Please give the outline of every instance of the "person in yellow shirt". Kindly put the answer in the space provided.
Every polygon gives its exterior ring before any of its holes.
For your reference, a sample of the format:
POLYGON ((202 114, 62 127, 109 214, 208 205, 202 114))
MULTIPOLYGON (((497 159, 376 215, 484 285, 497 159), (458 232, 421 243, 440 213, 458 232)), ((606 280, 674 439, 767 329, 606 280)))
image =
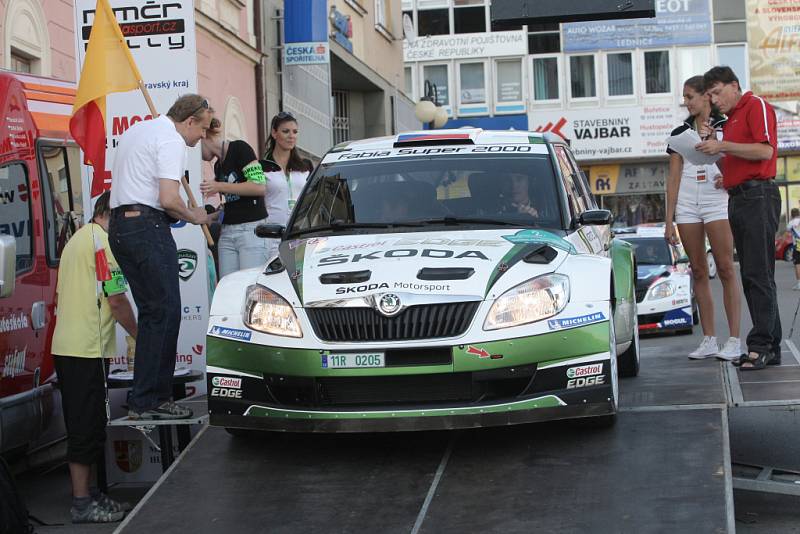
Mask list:
POLYGON ((120 521, 130 506, 113 500, 95 488, 90 488, 91 468, 102 456, 107 418, 105 377, 108 369, 103 359, 116 356, 115 325, 118 321, 133 339, 137 333, 136 319, 126 295, 127 285, 110 249, 107 232, 110 216, 109 195, 108 191, 97 198, 91 222, 78 230, 67 243, 61 256, 57 284, 57 316, 51 351, 53 356, 62 396, 62 404, 67 432, 67 451, 73 496, 71 514, 73 523, 103 523, 120 521))

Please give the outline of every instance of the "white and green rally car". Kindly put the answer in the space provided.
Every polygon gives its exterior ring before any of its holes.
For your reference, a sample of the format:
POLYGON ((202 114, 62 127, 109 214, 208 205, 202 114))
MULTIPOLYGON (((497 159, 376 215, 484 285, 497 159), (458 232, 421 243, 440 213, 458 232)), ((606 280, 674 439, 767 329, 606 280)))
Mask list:
POLYGON ((618 404, 618 376, 635 376, 640 366, 632 246, 610 236, 611 212, 599 210, 566 143, 559 136, 529 132, 464 129, 421 132, 345 143, 328 152, 305 186, 287 227, 261 226, 258 235, 282 238, 279 254, 264 267, 226 275, 215 292, 208 328, 207 367, 210 423, 230 428, 331 432, 445 429, 512 424, 554 419, 596 416, 612 423, 618 404))

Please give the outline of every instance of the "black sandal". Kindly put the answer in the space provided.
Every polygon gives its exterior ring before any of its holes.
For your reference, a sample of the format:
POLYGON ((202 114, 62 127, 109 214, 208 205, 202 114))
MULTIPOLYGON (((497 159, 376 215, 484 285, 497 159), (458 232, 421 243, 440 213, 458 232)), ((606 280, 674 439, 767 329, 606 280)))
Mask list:
POLYGON ((741 371, 758 370, 764 369, 776 356, 771 352, 766 352, 764 353, 757 353, 757 357, 754 359, 749 357, 749 354, 744 356, 744 361, 740 358, 741 363, 739 367, 741 371), (750 363, 750 366, 745 366, 744 363, 750 363))

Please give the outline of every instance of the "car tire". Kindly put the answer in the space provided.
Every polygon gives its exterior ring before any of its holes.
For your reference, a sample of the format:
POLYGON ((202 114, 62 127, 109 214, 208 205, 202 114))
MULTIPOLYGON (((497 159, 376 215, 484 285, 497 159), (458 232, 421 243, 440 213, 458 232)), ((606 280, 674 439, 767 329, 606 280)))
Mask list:
POLYGON ((634 337, 629 348, 617 357, 618 367, 618 375, 621 377, 634 377, 639 374, 640 364, 640 355, 638 323, 638 317, 634 317, 634 337))
POLYGON ((793 247, 789 246, 785 248, 783 255, 783 260, 787 262, 792 262, 793 260, 793 254, 794 250, 793 247))
POLYGON ((708 275, 710 279, 716 278, 717 274, 717 269, 714 257, 712 252, 708 251, 707 253, 708 275))

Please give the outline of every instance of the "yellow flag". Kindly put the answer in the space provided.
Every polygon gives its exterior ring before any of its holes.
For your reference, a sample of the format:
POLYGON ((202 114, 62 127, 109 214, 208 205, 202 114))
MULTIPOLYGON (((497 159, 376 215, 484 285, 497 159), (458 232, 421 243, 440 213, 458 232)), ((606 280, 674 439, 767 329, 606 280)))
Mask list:
POLYGON ((70 121, 70 133, 84 151, 84 162, 93 166, 93 177, 91 191, 92 198, 110 187, 110 174, 105 168, 106 134, 105 126, 106 106, 106 95, 110 93, 130 91, 139 87, 139 81, 142 79, 111 8, 107 0, 97 0, 95 15, 89 39, 70 121))

